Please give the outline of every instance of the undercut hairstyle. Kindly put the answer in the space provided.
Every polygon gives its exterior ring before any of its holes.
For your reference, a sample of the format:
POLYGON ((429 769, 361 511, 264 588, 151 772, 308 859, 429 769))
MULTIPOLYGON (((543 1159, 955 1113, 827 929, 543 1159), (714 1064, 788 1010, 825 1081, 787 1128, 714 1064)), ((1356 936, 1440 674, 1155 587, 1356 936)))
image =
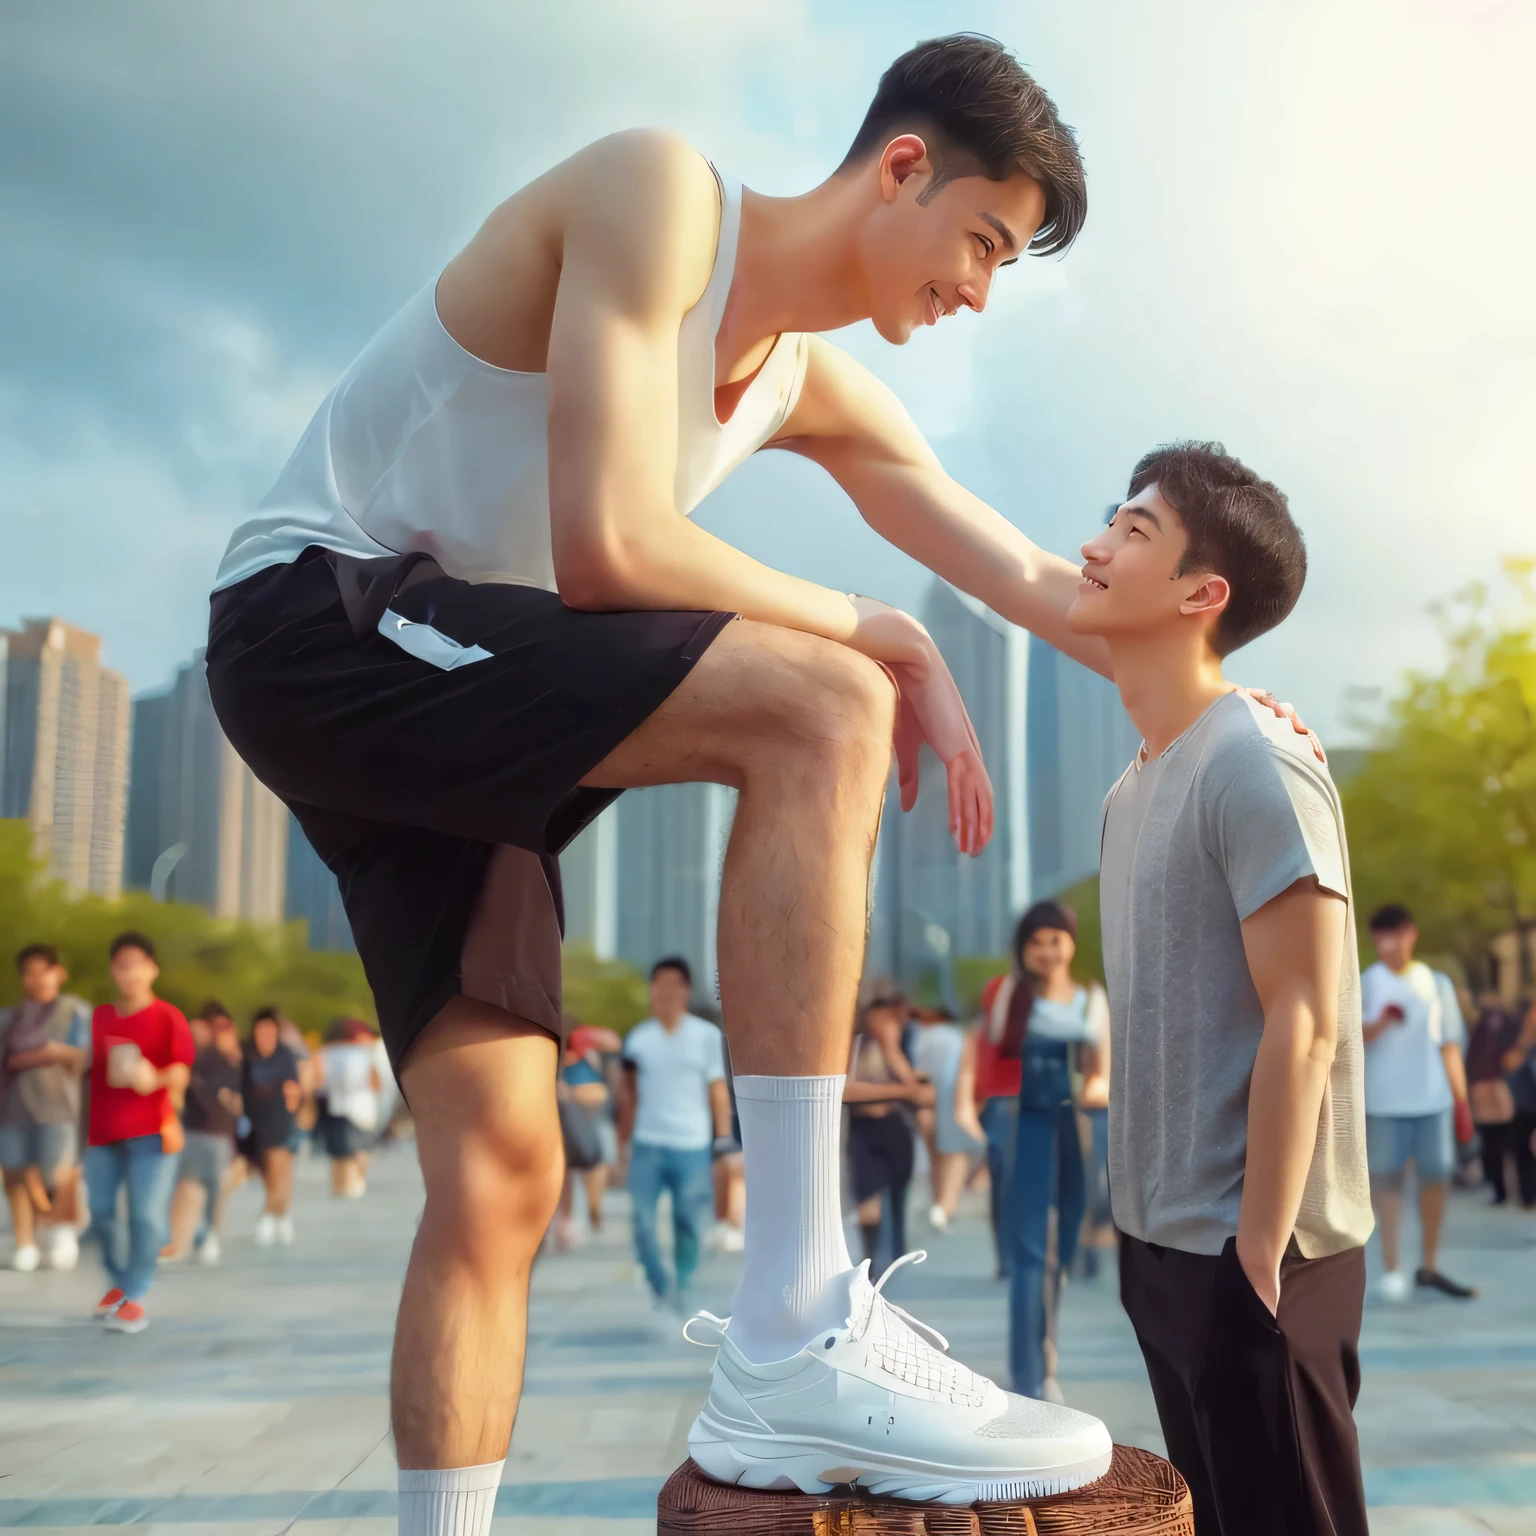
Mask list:
POLYGON ((1372 933, 1393 932, 1414 925, 1414 919, 1409 909, 1401 904, 1388 904, 1374 912, 1369 921, 1369 929, 1372 933))
POLYGON ((35 959, 43 960, 50 968, 59 966, 61 962, 58 951, 51 945, 40 943, 34 943, 24 946, 17 954, 15 964, 18 972, 24 971, 29 962, 35 959))
POLYGON ((951 180, 975 174, 1000 182, 1022 172, 1040 183, 1045 193, 1045 214, 1027 249, 1040 257, 1066 251, 1080 232, 1087 216, 1087 191, 1083 165, 1073 129, 1061 121, 1054 103, 1002 44, 980 34, 958 33, 920 43, 896 60, 882 75, 874 99, 839 170, 865 159, 905 132, 919 133, 928 145, 935 176, 919 200, 926 204, 951 180))
POLYGON ((153 943, 144 933, 129 930, 119 934, 109 944, 109 960, 114 960, 123 950, 131 948, 137 949, 152 961, 157 962, 157 953, 153 943))
POLYGON ((686 960, 680 956, 668 956, 656 961, 650 972, 650 980, 654 981, 661 972, 671 970, 679 974, 691 990, 693 981, 691 968, 686 960))
POLYGON ((1163 499, 1179 514, 1189 542, 1176 576, 1205 571, 1225 578, 1230 587, 1230 599, 1211 631, 1211 645, 1222 658, 1281 623, 1296 605, 1307 575, 1307 556, 1301 533, 1290 514, 1287 499, 1275 485, 1259 477, 1215 442, 1175 442, 1148 453, 1137 464, 1130 480, 1128 500, 1155 482, 1163 499))

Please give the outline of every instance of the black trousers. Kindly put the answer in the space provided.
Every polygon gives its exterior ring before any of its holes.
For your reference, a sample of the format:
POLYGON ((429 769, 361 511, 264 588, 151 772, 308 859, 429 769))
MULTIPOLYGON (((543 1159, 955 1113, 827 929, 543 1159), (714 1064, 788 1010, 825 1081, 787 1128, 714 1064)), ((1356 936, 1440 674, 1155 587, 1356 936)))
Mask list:
POLYGON ((1498 1124, 1486 1124, 1478 1127, 1482 1148, 1482 1160, 1486 1179, 1491 1186, 1496 1200, 1503 1202, 1507 1197, 1506 1174, 1506 1158, 1512 1154, 1514 1159, 1520 1200, 1524 1207, 1536 1206, 1536 1156, 1531 1147, 1532 1134, 1536 1129, 1536 1115, 1517 1115, 1513 1120, 1498 1124))
POLYGON ((1121 1295, 1145 1358, 1170 1460, 1192 1489, 1197 1536, 1368 1536, 1358 1444, 1352 1413, 1361 1382, 1357 1350, 1365 1286, 1364 1249, 1309 1261, 1292 1252, 1282 1264, 1279 1316, 1272 1316, 1240 1268, 1232 1238, 1220 1256, 1190 1254, 1122 1236, 1120 1250, 1121 1295))

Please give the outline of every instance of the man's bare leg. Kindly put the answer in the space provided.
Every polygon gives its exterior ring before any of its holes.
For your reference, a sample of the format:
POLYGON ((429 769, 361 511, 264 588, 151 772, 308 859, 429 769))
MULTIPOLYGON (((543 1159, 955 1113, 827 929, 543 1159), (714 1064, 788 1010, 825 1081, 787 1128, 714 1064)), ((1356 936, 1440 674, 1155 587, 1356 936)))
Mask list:
POLYGON ((478 1467, 504 1459, 521 1391, 530 1268, 559 1197, 564 1164, 554 1086, 558 1047, 550 1034, 501 1010, 460 997, 446 1005, 412 1048, 402 1070, 402 1088, 414 1115, 427 1201, 409 1261, 397 1322, 391 1378, 391 1411, 398 1463, 403 1470, 478 1467))
POLYGON ((35 1213, 24 1170, 5 1170, 3 1178, 4 1189, 12 1220, 15 1238, 15 1245, 18 1252, 35 1246, 35 1213))
POLYGON ((832 641, 770 626, 738 621, 724 629, 676 693, 583 782, 613 789, 698 781, 729 784, 740 792, 721 882, 718 947, 721 999, 735 1070, 741 1074, 812 1075, 845 1071, 866 937, 869 870, 890 763, 895 696, 883 672, 870 660, 832 641))

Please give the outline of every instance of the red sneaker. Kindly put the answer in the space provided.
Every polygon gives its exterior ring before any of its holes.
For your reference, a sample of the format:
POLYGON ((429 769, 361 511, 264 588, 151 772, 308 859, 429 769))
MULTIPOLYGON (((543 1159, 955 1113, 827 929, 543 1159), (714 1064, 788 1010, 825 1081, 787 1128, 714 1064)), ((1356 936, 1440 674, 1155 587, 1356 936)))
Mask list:
POLYGON ((144 1307, 136 1301, 124 1300, 113 1312, 104 1319, 104 1327, 109 1330, 127 1333, 136 1333, 142 1331, 147 1325, 148 1319, 144 1307))
POLYGON ((119 1288, 114 1287, 107 1292, 96 1305, 94 1312, 97 1317, 106 1317, 115 1313, 125 1300, 125 1293, 119 1288))

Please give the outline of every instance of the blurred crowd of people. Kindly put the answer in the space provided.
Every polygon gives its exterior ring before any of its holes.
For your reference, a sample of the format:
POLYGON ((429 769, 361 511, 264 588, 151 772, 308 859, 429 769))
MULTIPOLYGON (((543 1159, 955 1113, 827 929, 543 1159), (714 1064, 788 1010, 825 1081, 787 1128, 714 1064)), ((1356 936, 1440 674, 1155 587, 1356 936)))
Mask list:
MULTIPOLYGON (((125 932, 109 946, 115 998, 94 1007, 70 993, 63 958, 46 943, 28 945, 17 957, 22 1002, 0 1011, 0 1167, 15 1237, 13 1270, 75 1267, 83 1228, 101 1247, 111 1284, 98 1308, 108 1327, 134 1332, 145 1325, 144 1299, 160 1261, 220 1262, 230 1195, 253 1176, 264 1192, 253 1235, 257 1246, 292 1244, 294 1160, 307 1146, 330 1160, 330 1193, 345 1200, 365 1193, 370 1156, 401 1106, 382 1044, 367 1022, 344 1017, 310 1040, 274 1006, 257 1010, 243 1036, 230 1010, 210 999, 191 1020, 155 993, 160 966, 148 936, 125 932)), ((1065 1278, 1095 1273, 1101 1250, 1114 1247, 1106 1155, 1110 1072, 1108 1006, 1102 987, 1075 979, 1077 915, 1049 900, 1032 906, 1018 925, 1007 971, 987 982, 970 1022, 878 986, 861 1008, 847 1072, 845 1198, 875 1275, 906 1251, 912 1182, 925 1148, 927 1229, 945 1234, 967 1189, 986 1192, 998 1277, 1008 1284, 1012 1384, 1026 1395, 1058 1399, 1056 1340, 1065 1278)), ((1395 1302, 1420 1289, 1469 1300, 1477 1291, 1439 1269, 1441 1234, 1451 1185, 1486 1185, 1494 1202, 1536 1211, 1536 1008, 1471 996, 1414 957, 1418 933, 1406 908, 1386 906, 1370 919, 1378 961, 1362 974, 1368 1154, 1383 1259, 1378 1298, 1395 1302), (1402 1264, 1402 1208, 1409 1170, 1420 1217, 1420 1260, 1410 1273, 1402 1264)), ((701 1252, 742 1250, 746 1191, 728 1045, 709 1008, 696 1002, 688 960, 668 955, 651 968, 649 1016, 625 1034, 569 1020, 557 1085, 568 1173, 548 1246, 566 1252, 602 1228, 606 1190, 628 1185, 636 1259, 660 1309, 686 1312, 701 1252), (657 1226, 663 1194, 670 1202, 670 1269, 657 1226)))
POLYGON ((294 1158, 310 1141, 331 1159, 331 1189, 341 1199, 364 1193, 370 1151, 387 1128, 396 1097, 383 1046, 364 1020, 336 1019, 324 1039, 309 1040, 276 1006, 258 1009, 243 1040, 230 1009, 210 999, 192 1020, 155 993, 160 971, 154 942, 144 933, 125 932, 112 939, 108 955, 115 997, 95 1006, 70 993, 64 958, 48 943, 28 944, 16 958, 22 1001, 0 1011, 0 1167, 14 1232, 13 1271, 75 1268, 82 1234, 99 1248, 111 1284, 95 1309, 107 1328, 132 1334, 148 1324, 145 1301, 160 1261, 221 1262, 224 1216, 231 1192, 252 1175, 261 1181, 265 1199, 253 1233, 258 1246, 293 1243, 294 1158))
MULTIPOLYGON (((1108 1001, 1101 986, 1075 978, 1077 915, 1060 902, 1033 905, 1018 924, 1007 971, 985 984, 975 1018, 961 1024, 947 1007, 921 1007, 890 987, 875 987, 860 1011, 847 1073, 844 1198, 875 1276, 907 1250, 912 1184, 925 1148, 927 1229, 937 1237, 947 1232, 966 1190, 986 1191, 998 1278, 1008 1285, 1011 1374, 1015 1391, 1059 1401, 1057 1338, 1064 1283, 1070 1274, 1089 1278, 1115 1243, 1107 1162, 1110 1074, 1108 1001)), ((1536 1006, 1511 1007, 1490 996, 1479 1007, 1445 975, 1414 959, 1417 932, 1406 909, 1393 905, 1374 914, 1369 929, 1379 960, 1363 974, 1368 1153, 1383 1262, 1377 1298, 1396 1303, 1418 1289, 1470 1301, 1477 1291, 1439 1269, 1440 1242, 1451 1183, 1488 1186, 1493 1202, 1536 1209, 1536 1006), (1401 1265, 1402 1204, 1411 1171, 1422 1247, 1411 1276, 1401 1265)), ((570 1027, 559 1079, 569 1174, 550 1242, 559 1251, 583 1241, 576 1186, 593 1232, 601 1229, 603 1191, 626 1181, 632 1199, 635 1256, 660 1309, 686 1311, 701 1249, 740 1250, 746 1195, 727 1043, 707 1007, 693 1002, 689 963, 676 955, 656 962, 650 978, 651 1015, 626 1035, 582 1025, 570 1027), (668 1269, 657 1233, 662 1193, 671 1196, 672 1266, 668 1269)))

